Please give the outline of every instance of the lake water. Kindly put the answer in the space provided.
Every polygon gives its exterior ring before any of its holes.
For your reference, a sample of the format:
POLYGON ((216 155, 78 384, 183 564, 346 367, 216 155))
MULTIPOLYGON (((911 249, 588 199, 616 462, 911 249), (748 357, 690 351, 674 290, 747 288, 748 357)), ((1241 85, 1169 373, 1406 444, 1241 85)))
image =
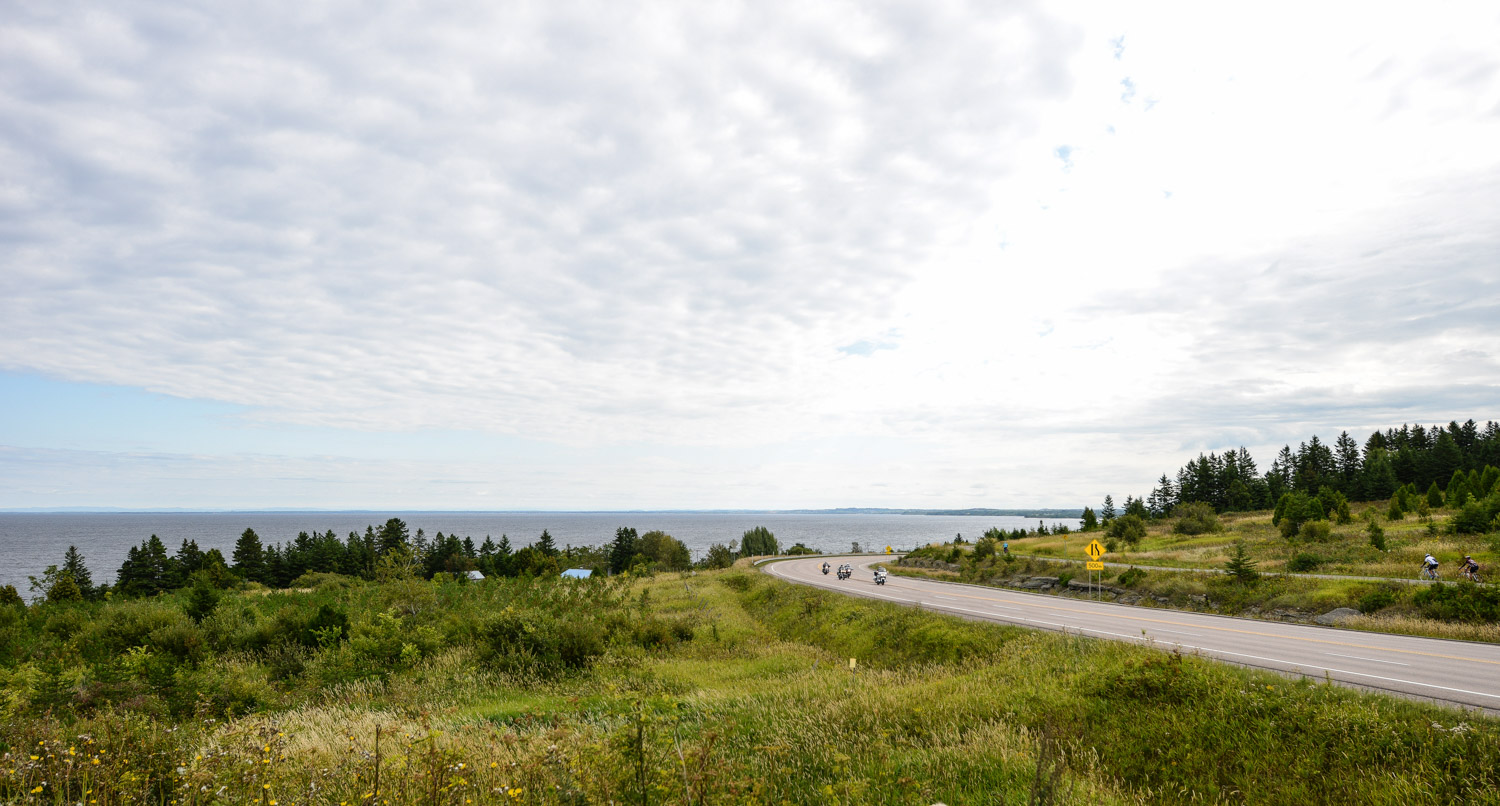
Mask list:
MULTIPOLYGON (((351 530, 363 533, 367 525, 379 526, 392 516, 404 519, 413 535, 419 527, 430 537, 438 532, 473 537, 476 543, 506 534, 515 549, 534 542, 546 528, 559 546, 604 545, 612 540, 616 527, 634 527, 641 533, 659 528, 679 539, 699 558, 711 544, 736 541, 751 527, 766 526, 784 547, 799 542, 826 552, 848 551, 856 540, 867 550, 892 546, 899 550, 951 539, 958 533, 971 541, 993 526, 1005 530, 1036 527, 1038 519, 1015 516, 957 516, 935 515, 663 512, 622 513, 375 512, 273 512, 133 513, 0 513, 0 585, 11 584, 29 599, 28 576, 41 574, 48 565, 60 564, 68 545, 78 546, 96 583, 112 582, 129 549, 155 533, 173 554, 184 539, 195 540, 202 550, 217 548, 229 559, 235 542, 245 528, 253 528, 265 544, 289 542, 301 531, 324 532, 331 529, 343 539, 351 530)), ((1047 524, 1065 523, 1076 530, 1079 521, 1047 518, 1047 524)))

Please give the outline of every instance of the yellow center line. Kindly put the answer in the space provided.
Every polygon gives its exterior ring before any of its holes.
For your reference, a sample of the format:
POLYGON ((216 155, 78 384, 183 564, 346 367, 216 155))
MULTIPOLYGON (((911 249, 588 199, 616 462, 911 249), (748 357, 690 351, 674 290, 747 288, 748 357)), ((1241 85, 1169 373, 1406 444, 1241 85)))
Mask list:
MULTIPOLYGON (((1465 661, 1494 665, 1500 665, 1499 661, 1414 650, 1390 648, 1342 641, 1310 638, 1242 629, 1119 614, 1118 618, 1136 621, 1214 630, 1242 634, 1284 639, 1377 651, 1465 661)), ((1023 604, 1028 607, 1049 608, 1074 614, 1093 615, 1097 614, 1066 607, 1058 604, 1032 602, 1024 599, 1012 600, 946 591, 943 595, 1007 604, 1023 604)))

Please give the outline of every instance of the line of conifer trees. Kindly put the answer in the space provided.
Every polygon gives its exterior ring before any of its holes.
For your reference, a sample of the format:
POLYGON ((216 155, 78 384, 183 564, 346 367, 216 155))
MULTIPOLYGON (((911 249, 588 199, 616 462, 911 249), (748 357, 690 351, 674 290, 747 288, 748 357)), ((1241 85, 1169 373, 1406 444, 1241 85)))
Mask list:
POLYGON ((1476 492, 1494 490, 1495 482, 1483 482, 1489 466, 1500 466, 1500 424, 1489 420, 1482 429, 1472 418, 1463 424, 1453 421, 1444 426, 1407 425, 1371 433, 1362 446, 1344 430, 1331 446, 1315 435, 1295 448, 1284 446, 1263 475, 1247 448, 1197 456, 1171 477, 1163 473, 1149 495, 1140 499, 1128 495, 1119 513, 1109 495, 1098 513, 1086 508, 1085 522, 1092 516, 1103 522, 1127 513, 1150 519, 1167 516, 1178 504, 1197 501, 1208 503, 1218 512, 1270 510, 1289 492, 1315 497, 1326 488, 1350 501, 1386 500, 1404 488, 1429 489, 1435 485, 1446 491, 1476 492))
MULTIPOLYGON (((70 545, 60 566, 49 566, 41 578, 31 577, 33 593, 50 601, 97 600, 108 594, 139 598, 198 584, 222 589, 238 582, 253 582, 276 588, 285 588, 306 573, 333 573, 370 580, 407 576, 463 575, 476 570, 487 576, 556 576, 564 568, 584 568, 600 574, 639 570, 685 570, 693 566, 689 550, 681 541, 659 530, 638 534, 634 528, 620 527, 612 543, 597 547, 559 547, 546 529, 534 543, 515 550, 505 534, 497 542, 487 535, 477 546, 473 538, 439 533, 429 539, 421 528, 413 535, 404 521, 393 517, 379 527, 372 526, 341 539, 333 532, 302 532, 288 543, 266 545, 250 527, 240 535, 228 559, 217 549, 201 550, 195 540, 185 539, 172 555, 156 534, 130 548, 113 585, 96 585, 78 547, 70 545)), ((778 549, 774 535, 760 526, 744 533, 745 550, 773 555, 778 549)), ((698 565, 706 567, 726 567, 740 555, 735 543, 713 545, 698 565)), ((0 591, 0 600, 21 599, 13 587, 0 591)))

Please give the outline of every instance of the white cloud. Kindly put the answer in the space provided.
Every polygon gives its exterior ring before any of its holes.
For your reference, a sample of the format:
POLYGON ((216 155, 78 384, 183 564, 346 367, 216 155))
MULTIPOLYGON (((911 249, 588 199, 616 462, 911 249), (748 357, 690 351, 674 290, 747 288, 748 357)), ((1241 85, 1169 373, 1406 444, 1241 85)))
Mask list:
MULTIPOLYGON (((543 440, 568 457, 527 500, 716 505, 1056 502, 1175 468, 1185 445, 1213 447, 1225 434, 1283 442, 1311 427, 1473 414, 1500 382, 1494 348, 1481 336, 1498 324, 1493 216, 1500 194, 1500 76, 1497 13, 1479 4, 1399 17, 1352 5, 1230 11, 1198 5, 1056 9, 980 4, 633 7, 603 4, 335 5, 206 10, 141 3, 11 5, 0 21, 0 368, 246 405, 254 421, 370 431, 453 430, 543 440), (610 480, 585 466, 610 445, 630 445, 642 462, 629 480, 610 480)), ((270 459, 213 457, 222 478, 270 459)), ((392 462, 430 476, 419 449, 392 462)), ((389 485, 370 475, 364 496, 386 496, 389 485)), ((508 473, 499 458, 472 473, 508 473)))

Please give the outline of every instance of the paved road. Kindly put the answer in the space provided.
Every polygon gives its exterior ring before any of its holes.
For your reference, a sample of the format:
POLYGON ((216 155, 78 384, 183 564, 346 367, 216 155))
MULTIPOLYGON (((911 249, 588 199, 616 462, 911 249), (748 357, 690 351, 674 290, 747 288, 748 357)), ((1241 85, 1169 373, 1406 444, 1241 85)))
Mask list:
POLYGON ((872 583, 872 567, 894 561, 889 557, 830 558, 835 568, 841 562, 855 563, 855 576, 845 582, 819 572, 824 558, 778 561, 762 566, 766 572, 788 581, 970 618, 1122 641, 1141 642, 1234 663, 1320 679, 1328 678, 1341 684, 1500 713, 1500 645, 1383 634, 1131 606, 906 577, 891 576, 884 587, 872 583))

